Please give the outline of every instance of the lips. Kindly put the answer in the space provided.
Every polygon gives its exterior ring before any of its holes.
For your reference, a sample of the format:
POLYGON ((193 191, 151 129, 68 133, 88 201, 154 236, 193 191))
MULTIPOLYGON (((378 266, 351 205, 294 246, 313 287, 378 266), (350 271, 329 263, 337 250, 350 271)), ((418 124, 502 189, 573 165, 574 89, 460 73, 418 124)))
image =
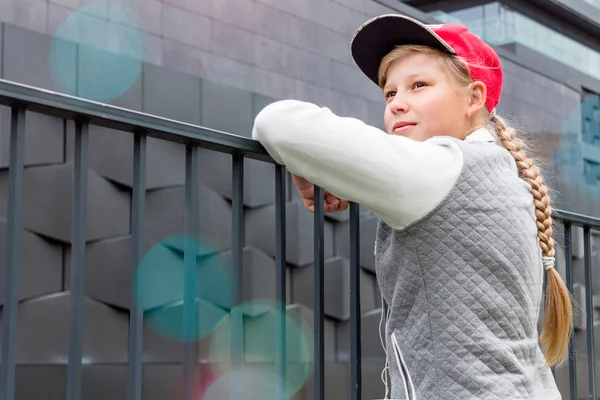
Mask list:
POLYGON ((407 131, 416 125, 416 123, 404 122, 398 122, 394 125, 393 129, 393 133, 403 133, 407 131))

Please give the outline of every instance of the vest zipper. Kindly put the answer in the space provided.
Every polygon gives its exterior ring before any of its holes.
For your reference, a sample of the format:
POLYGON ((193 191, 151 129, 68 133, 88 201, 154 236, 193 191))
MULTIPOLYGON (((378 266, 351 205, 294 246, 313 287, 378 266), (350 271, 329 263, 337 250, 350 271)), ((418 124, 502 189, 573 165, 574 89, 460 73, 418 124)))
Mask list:
POLYGON ((394 332, 392 332, 391 336, 391 340, 394 353, 396 359, 399 372, 402 376, 404 386, 405 396, 406 400, 417 400, 415 392, 413 383, 407 366, 404 360, 394 332))

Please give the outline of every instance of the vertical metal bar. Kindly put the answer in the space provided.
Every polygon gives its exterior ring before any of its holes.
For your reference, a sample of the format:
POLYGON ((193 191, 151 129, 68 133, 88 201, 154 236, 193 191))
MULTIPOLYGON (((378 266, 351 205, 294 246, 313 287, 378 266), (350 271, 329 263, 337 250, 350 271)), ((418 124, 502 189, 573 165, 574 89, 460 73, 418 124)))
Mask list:
POLYGON ((183 400, 191 400, 195 399, 194 386, 194 377, 196 350, 195 332, 198 326, 196 300, 196 273, 198 218, 198 146, 187 144, 186 149, 185 205, 185 244, 184 254, 185 274, 183 312, 183 338, 185 339, 183 347, 183 400))
POLYGON ((314 285, 314 387, 314 400, 324 400, 324 297, 324 196, 323 189, 315 185, 314 188, 314 285))
POLYGON ((360 400, 361 396, 361 309, 360 286, 360 213, 359 204, 351 202, 350 207, 350 299, 351 349, 351 361, 350 365, 351 371, 351 400, 360 400))
MULTIPOLYGON (((146 135, 142 133, 136 133, 134 141, 133 180, 132 207, 131 213, 132 217, 132 276, 136 277, 136 272, 143 256, 143 252, 146 180, 146 135)), ((143 314, 144 310, 139 308, 139 289, 136 278, 133 282, 130 310, 129 363, 129 400, 141 400, 142 386, 142 362, 143 340, 143 314)))
MULTIPOLYGON (((572 232, 571 234, 572 227, 570 222, 564 222, 564 237, 565 255, 566 277, 566 284, 567 288, 572 295, 573 292, 573 283, 572 256, 572 232)), ((576 365, 575 342, 575 336, 573 332, 570 338, 569 345, 569 365, 570 399, 577 399, 577 382, 576 365)))
MULTIPOLYGON (((286 173, 284 165, 276 165, 276 197, 275 201, 276 217, 276 303, 277 310, 276 333, 276 341, 275 345, 276 351, 275 355, 276 373, 279 378, 279 382, 285 383, 287 374, 286 369, 286 305, 287 301, 286 288, 286 223, 286 173)), ((277 385, 276 399, 284 399, 286 395, 286 384, 277 385)))
POLYGON ((589 392, 590 399, 597 399, 596 394, 595 356, 594 329, 594 310, 593 305, 592 278, 593 280, 591 261, 591 235, 589 226, 584 226, 584 259, 585 277, 586 299, 586 311, 587 333, 588 368, 589 392))
POLYGON ((2 356, 0 378, 0 400, 14 400, 16 354, 17 348, 18 316, 18 300, 20 285, 19 268, 21 260, 22 205, 25 134, 25 109, 20 107, 12 107, 11 119, 10 153, 9 172, 9 190, 8 194, 5 252, 3 324, 2 329, 2 356))
MULTIPOLYGON (((234 154, 232 158, 233 185, 232 188, 232 250, 234 270, 233 279, 233 307, 238 306, 243 300, 243 258, 244 236, 244 205, 243 200, 244 178, 244 156, 239 154, 234 154)), ((244 359, 243 353, 244 349, 243 344, 244 340, 243 313, 240 311, 232 313, 231 335, 232 363, 234 369, 241 367, 244 359)), ((235 399, 243 398, 244 394, 238 392, 240 386, 236 382, 232 382, 230 394, 230 398, 235 399)))
POLYGON ((85 252, 87 225, 87 181, 88 159, 89 125, 86 121, 76 120, 75 125, 75 146, 74 169, 72 229, 71 242, 70 300, 69 358, 67 376, 67 400, 81 400, 82 367, 83 327, 83 316, 85 275, 85 252))

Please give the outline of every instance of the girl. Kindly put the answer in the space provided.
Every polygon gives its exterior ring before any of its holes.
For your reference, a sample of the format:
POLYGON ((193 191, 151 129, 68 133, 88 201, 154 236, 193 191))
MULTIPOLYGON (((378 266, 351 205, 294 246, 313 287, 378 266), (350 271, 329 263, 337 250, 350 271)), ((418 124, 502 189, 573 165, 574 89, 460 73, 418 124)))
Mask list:
POLYGON ((380 218, 375 245, 377 280, 388 307, 385 335, 392 399, 531 399, 548 400, 561 398, 549 368, 566 360, 572 313, 569 293, 554 266, 551 211, 547 190, 538 169, 526 155, 514 129, 495 113, 502 87, 502 71, 499 57, 492 48, 465 27, 457 25, 426 25, 401 15, 384 15, 368 21, 357 30, 352 42, 352 54, 359 68, 382 89, 386 102, 384 118, 386 133, 355 119, 338 117, 329 110, 309 103, 287 100, 268 105, 256 118, 253 133, 277 162, 287 165, 305 205, 312 211, 314 183, 326 189, 325 212, 344 210, 350 201, 360 202, 380 218), (537 329, 545 270, 548 278, 545 324, 539 345, 537 329))

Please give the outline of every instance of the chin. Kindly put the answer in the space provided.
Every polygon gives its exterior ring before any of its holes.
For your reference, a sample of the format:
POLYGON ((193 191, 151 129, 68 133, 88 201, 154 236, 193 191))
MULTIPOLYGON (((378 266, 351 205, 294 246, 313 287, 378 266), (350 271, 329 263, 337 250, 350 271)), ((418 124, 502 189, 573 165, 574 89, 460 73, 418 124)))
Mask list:
POLYGON ((418 132, 414 132, 411 130, 408 131, 404 133, 395 133, 393 132, 389 134, 391 135, 404 137, 415 141, 424 141, 424 140, 418 132))

